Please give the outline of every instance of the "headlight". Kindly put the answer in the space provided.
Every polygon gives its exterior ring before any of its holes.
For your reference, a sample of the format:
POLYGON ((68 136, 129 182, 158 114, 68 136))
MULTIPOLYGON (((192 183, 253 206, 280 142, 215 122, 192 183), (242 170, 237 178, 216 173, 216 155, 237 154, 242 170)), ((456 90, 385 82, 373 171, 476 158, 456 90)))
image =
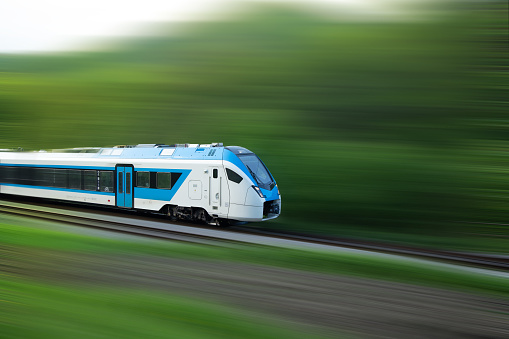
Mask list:
POLYGON ((261 190, 258 186, 252 185, 253 188, 257 193, 260 197, 261 198, 265 198, 265 197, 261 191, 261 190))
POLYGON ((280 197, 280 192, 277 184, 276 183, 277 192, 280 197))

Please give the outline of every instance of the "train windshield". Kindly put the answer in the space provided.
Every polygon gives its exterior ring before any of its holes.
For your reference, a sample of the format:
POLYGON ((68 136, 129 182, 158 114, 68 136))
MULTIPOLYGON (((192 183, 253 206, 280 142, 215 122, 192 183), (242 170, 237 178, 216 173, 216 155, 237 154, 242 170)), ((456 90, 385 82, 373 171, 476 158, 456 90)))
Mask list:
POLYGON ((254 154, 250 153, 251 154, 239 154, 237 155, 239 158, 248 169, 260 188, 262 188, 270 191, 275 187, 275 183, 271 175, 261 160, 254 154))

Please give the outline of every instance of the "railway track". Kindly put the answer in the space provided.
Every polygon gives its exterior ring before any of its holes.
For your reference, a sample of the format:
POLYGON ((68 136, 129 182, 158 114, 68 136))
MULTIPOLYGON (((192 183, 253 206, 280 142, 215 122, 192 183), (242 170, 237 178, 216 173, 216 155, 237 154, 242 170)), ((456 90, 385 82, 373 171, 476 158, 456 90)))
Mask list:
POLYGON ((9 201, 0 201, 0 212, 5 213, 30 217, 91 228, 118 232, 135 235, 179 241, 203 244, 218 245, 218 240, 208 236, 185 231, 181 229, 186 226, 167 224, 174 227, 163 227, 162 222, 154 221, 149 221, 139 218, 132 219, 132 216, 118 216, 117 213, 106 213, 106 214, 77 211, 73 209, 57 208, 50 207, 46 204, 40 205, 32 205, 9 201))
POLYGON ((394 254, 420 258, 430 259, 465 265, 473 265, 473 266, 499 270, 509 272, 509 256, 494 255, 479 253, 472 253, 448 251, 407 246, 377 242, 325 237, 317 237, 293 233, 282 233, 274 230, 260 231, 246 230, 246 232, 250 232, 268 235, 275 237, 280 236, 286 238, 299 239, 310 242, 361 250, 383 253, 394 254))
POLYGON ((284 233, 279 231, 261 230, 245 227, 234 227, 225 229, 203 225, 198 225, 175 222, 152 216, 148 217, 133 213, 129 214, 103 208, 99 210, 64 204, 53 205, 38 202, 34 204, 21 203, 16 199, 11 200, 0 200, 0 212, 25 216, 106 230, 150 237, 217 246, 237 246, 241 244, 253 244, 298 249, 306 248, 336 251, 369 252, 375 252, 382 256, 401 256, 421 260, 432 260, 438 262, 494 270, 504 273, 509 272, 509 257, 494 256, 479 254, 443 251, 364 241, 358 241, 334 238, 324 238, 302 234, 284 233))

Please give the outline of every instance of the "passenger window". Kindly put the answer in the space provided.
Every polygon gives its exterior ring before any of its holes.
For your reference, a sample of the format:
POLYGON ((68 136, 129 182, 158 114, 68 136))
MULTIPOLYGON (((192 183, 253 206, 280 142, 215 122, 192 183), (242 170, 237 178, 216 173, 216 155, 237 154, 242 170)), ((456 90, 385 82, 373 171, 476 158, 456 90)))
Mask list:
POLYGON ((8 174, 10 171, 10 167, 4 166, 0 166, 0 182, 3 183, 10 183, 7 179, 9 178, 8 174))
POLYGON ((118 172, 118 193, 123 193, 123 172, 118 172))
POLYGON ((42 178, 42 168, 33 168, 32 180, 32 184, 36 186, 44 186, 44 184, 42 178))
POLYGON ((236 183, 240 183, 243 179, 242 177, 232 170, 226 168, 226 172, 229 180, 230 180, 236 183))
POLYGON ((67 188, 67 170, 59 169, 55 169, 54 172, 54 187, 63 188, 67 188))
POLYGON ((157 174, 157 188, 160 189, 171 189, 171 173, 159 172, 157 174))
POLYGON ((218 170, 217 169, 213 169, 213 178, 218 178, 218 170))
POLYGON ((100 191, 105 192, 114 192, 113 185, 114 187, 114 176, 113 171, 100 171, 99 174, 99 183, 100 191))
POLYGON ((126 194, 131 194, 131 174, 132 173, 128 172, 126 174, 126 194))
POLYGON ((81 171, 79 170, 68 170, 68 188, 73 189, 81 189, 81 171))
POLYGON ((93 170, 85 170, 84 172, 83 170, 84 182, 84 189, 86 190, 93 191, 97 191, 97 171, 93 170))
POLYGON ((148 172, 137 172, 137 181, 136 185, 137 187, 150 188, 150 173, 148 172))
POLYGON ((33 181, 32 180, 33 177, 32 172, 32 168, 28 167, 20 167, 18 170, 18 175, 17 173, 19 184, 30 185, 32 185, 33 181))
POLYGON ((13 167, 8 167, 5 172, 5 178, 8 180, 5 182, 14 184, 18 182, 17 173, 17 168, 12 166, 13 167))
POLYGON ((41 174, 43 186, 52 187, 54 187, 54 182, 55 184, 54 177, 54 169, 50 168, 44 168, 42 169, 41 170, 41 174))

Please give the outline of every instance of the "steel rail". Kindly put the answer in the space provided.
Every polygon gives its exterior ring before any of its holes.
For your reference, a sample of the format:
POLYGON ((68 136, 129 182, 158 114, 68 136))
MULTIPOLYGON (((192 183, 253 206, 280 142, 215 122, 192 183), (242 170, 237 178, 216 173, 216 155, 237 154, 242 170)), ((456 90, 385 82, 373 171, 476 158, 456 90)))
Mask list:
POLYGON ((333 246, 339 246, 347 248, 371 251, 375 252, 402 255, 420 258, 432 259, 466 265, 473 265, 479 267, 509 271, 509 256, 503 256, 478 253, 459 252, 407 246, 391 244, 382 242, 364 241, 334 237, 326 237, 290 232, 282 232, 278 230, 259 230, 243 227, 238 229, 246 233, 261 234, 273 237, 281 237, 287 239, 292 239, 333 246))
MULTIPOLYGON (((118 232, 140 236, 179 241, 184 242, 211 245, 219 245, 219 243, 211 238, 197 234, 181 232, 165 229, 144 227, 135 225, 131 223, 112 220, 105 220, 98 217, 79 215, 73 215, 69 213, 54 211, 48 209, 44 210, 39 206, 18 206, 7 204, 0 200, 0 212, 31 217, 46 220, 60 222, 85 227, 118 232)), ((221 246, 225 246, 222 242, 221 246)))

